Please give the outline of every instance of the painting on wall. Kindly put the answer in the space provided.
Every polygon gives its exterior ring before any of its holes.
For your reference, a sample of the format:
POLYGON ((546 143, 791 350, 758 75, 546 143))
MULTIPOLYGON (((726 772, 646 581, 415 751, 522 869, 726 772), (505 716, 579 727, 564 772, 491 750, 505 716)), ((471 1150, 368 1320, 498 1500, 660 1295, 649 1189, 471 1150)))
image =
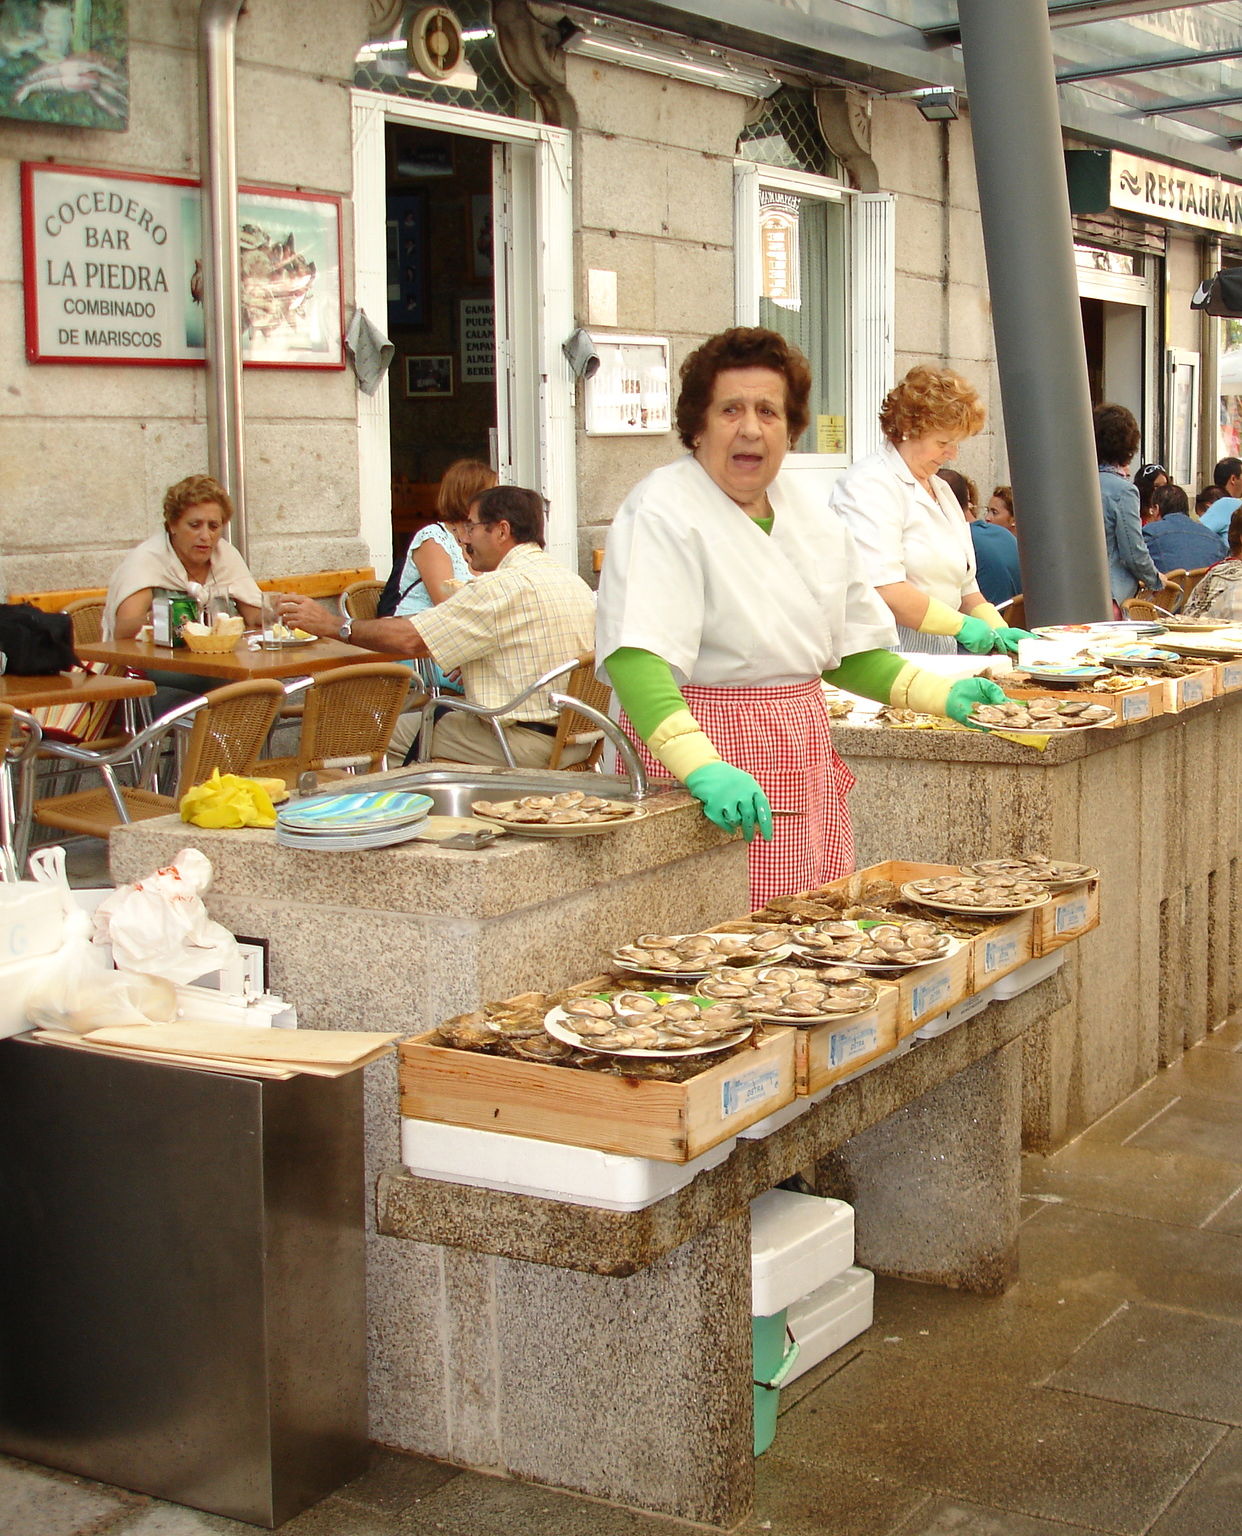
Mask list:
POLYGON ((426 193, 417 192, 401 195, 389 195, 387 202, 387 250, 389 326, 404 325, 422 328, 427 324, 428 286, 427 236, 428 220, 426 193))
POLYGON ((0 116, 39 122, 121 131, 127 129, 129 104, 127 0, 0 0, 0 116))
POLYGON ((448 355, 421 355, 405 357, 405 377, 406 395, 411 398, 452 396, 453 392, 453 358, 448 355))

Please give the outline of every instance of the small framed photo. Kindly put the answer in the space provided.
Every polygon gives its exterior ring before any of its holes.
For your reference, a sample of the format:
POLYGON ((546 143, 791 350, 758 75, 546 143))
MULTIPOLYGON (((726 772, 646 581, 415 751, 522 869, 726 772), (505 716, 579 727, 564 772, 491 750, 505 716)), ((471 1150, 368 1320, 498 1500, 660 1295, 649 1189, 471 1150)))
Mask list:
POLYGON ((469 199, 469 250, 471 279, 476 282, 490 282, 493 277, 493 216, 491 195, 472 195, 469 199))
POLYGON ((407 397, 440 397, 454 395, 454 361, 452 355, 420 355, 405 357, 405 392, 407 397))

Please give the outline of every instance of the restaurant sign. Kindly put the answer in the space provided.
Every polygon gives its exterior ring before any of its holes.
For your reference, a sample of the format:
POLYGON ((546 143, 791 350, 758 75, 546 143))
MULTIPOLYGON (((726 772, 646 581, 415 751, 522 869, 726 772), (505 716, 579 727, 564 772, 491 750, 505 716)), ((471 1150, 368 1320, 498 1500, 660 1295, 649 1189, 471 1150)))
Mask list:
MULTIPOLYGON (((21 168, 27 361, 187 365, 205 360, 204 284, 199 184, 193 180, 24 162, 21 168)), ((239 192, 242 360, 253 366, 343 368, 339 198, 248 187, 239 192)))
POLYGON ((1067 151, 1065 155, 1072 210, 1076 213, 1100 213, 1112 208, 1136 213, 1157 220, 1221 234, 1242 235, 1242 183, 1149 160, 1116 149, 1067 151))

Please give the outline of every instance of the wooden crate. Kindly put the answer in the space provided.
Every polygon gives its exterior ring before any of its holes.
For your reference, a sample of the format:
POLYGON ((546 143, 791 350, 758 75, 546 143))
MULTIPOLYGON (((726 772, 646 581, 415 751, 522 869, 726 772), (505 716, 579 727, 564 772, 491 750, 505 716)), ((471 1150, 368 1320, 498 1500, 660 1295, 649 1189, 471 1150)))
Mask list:
POLYGON ((1094 880, 1053 895, 1049 903, 1034 910, 1035 926, 1035 956, 1039 957, 1080 937, 1085 933, 1099 926, 1099 880, 1094 880))
POLYGON ((1164 680, 1163 685, 1165 691, 1164 708, 1165 713, 1179 712, 1206 702, 1215 697, 1218 691, 1220 668, 1214 664, 1207 664, 1193 672, 1179 677, 1171 677, 1164 680))
POLYGON ((1235 691, 1242 687, 1242 660, 1230 660, 1213 663, 1217 674, 1216 689, 1217 694, 1235 691))
POLYGON ((607 1152, 678 1163, 689 1161, 795 1099, 795 1028, 771 1028, 758 1046, 721 1059, 704 1056, 702 1073, 682 1083, 620 1077, 429 1045, 427 1034, 405 1042, 399 1048, 400 1113, 404 1116, 593 1148, 607 1152))
POLYGON ((811 1095, 895 1049, 898 1043, 897 1024, 897 987, 881 984, 876 1006, 864 1015, 797 1029, 796 1034, 796 1086, 798 1095, 811 1095))
POLYGON ((1114 710, 1117 719, 1100 729, 1113 729, 1153 718, 1164 712, 1165 690, 1164 681, 1156 681, 1126 693, 1114 694, 1086 689, 1051 689, 1046 686, 1031 686, 1015 683, 1002 678, 1001 685, 1008 696, 1020 700, 1042 697, 1081 701, 1106 705, 1114 710))
POLYGON ((898 1040, 903 1039, 971 994, 971 941, 963 941, 957 952, 945 960, 919 966, 896 981, 898 1040))
POLYGON ((972 966, 969 991, 973 994, 984 990, 1002 977, 1029 961, 1034 955, 1036 909, 1031 909, 999 921, 971 941, 972 966))

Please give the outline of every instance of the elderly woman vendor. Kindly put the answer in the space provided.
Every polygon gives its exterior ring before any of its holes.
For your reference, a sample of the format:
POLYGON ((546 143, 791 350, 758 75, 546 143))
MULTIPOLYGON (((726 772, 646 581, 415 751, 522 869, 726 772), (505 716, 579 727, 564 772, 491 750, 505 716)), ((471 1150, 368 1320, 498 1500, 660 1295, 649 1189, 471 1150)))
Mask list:
POLYGON ((959 643, 972 653, 1013 652, 1027 632, 1011 628, 979 591, 971 535, 960 506, 937 472, 956 457, 959 441, 978 432, 984 423, 984 409, 970 384, 952 371, 916 366, 888 393, 881 408, 880 423, 887 441, 885 447, 852 465, 834 484, 829 501, 849 525, 861 558, 864 572, 892 612, 898 626, 900 651, 954 654, 959 643))
POLYGON ((153 594, 156 587, 185 592, 192 582, 202 588, 207 598, 224 597, 232 600, 248 626, 258 626, 261 618, 261 594, 241 555, 222 535, 235 510, 228 493, 218 482, 206 475, 192 475, 169 487, 163 499, 163 529, 126 555, 109 583, 103 618, 104 639, 131 639, 150 620, 153 594))
POLYGON ((786 453, 807 426, 811 375, 804 356, 772 330, 741 327, 711 338, 685 360, 675 420, 688 455, 649 474, 626 498, 609 533, 599 595, 596 652, 653 772, 681 779, 716 825, 751 838, 751 898, 756 907, 777 895, 812 887, 853 868, 853 842, 845 797, 854 779, 832 748, 820 677, 870 697, 964 720, 978 702, 1002 697, 996 684, 972 677, 951 684, 890 653, 896 639, 890 613, 868 583, 851 536, 840 518, 780 471, 786 453))

